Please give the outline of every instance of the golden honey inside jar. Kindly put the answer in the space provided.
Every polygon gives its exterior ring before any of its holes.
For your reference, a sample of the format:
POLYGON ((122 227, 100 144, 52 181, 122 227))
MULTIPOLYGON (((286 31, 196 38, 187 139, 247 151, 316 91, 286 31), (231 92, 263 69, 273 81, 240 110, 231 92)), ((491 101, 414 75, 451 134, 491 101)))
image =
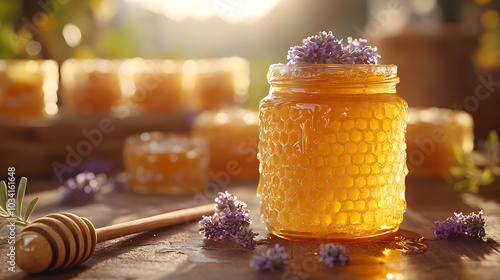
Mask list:
POLYGON ((382 65, 300 64, 292 66, 275 64, 270 67, 267 78, 270 85, 270 93, 260 102, 260 141, 259 146, 260 178, 258 192, 262 209, 262 219, 272 233, 287 238, 313 238, 352 239, 373 237, 397 231, 406 208, 405 195, 406 157, 405 131, 409 116, 407 103, 396 94, 397 67, 393 65, 382 65))

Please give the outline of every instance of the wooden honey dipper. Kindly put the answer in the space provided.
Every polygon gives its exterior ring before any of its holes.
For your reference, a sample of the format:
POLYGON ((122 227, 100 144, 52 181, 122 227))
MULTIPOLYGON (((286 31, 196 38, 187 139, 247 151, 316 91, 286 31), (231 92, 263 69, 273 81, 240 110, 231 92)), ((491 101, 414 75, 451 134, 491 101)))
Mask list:
POLYGON ((16 263, 20 268, 29 273, 50 272, 75 266, 84 262, 93 254, 97 243, 139 232, 156 229, 199 219, 204 215, 211 215, 214 211, 214 204, 200 206, 171 212, 97 229, 93 225, 88 219, 69 213, 50 214, 36 220, 21 231, 16 242, 16 263))

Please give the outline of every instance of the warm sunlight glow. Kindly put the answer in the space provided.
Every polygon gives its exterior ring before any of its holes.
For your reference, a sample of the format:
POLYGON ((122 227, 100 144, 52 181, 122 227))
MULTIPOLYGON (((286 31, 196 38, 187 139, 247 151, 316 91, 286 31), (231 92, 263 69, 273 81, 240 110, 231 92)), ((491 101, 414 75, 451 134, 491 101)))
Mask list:
POLYGON ((425 15, 431 12, 436 6, 436 0, 415 0, 411 2, 411 5, 415 13, 422 15, 425 15))
POLYGON ((181 1, 177 0, 126 0, 132 2, 142 3, 145 8, 155 12, 161 13, 173 20, 181 21, 190 18, 198 20, 205 20, 217 16, 230 23, 247 23, 252 22, 268 14, 276 5, 281 0, 215 0, 211 1, 201 0, 185 0, 181 1))

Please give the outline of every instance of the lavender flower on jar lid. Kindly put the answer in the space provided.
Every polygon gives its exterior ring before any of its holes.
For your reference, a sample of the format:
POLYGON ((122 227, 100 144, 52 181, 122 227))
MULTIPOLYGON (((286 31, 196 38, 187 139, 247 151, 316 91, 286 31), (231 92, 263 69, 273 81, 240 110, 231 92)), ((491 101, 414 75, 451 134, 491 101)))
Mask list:
POLYGON ((342 44, 342 39, 338 39, 330 32, 322 31, 318 35, 309 37, 303 40, 303 45, 291 47, 288 53, 288 65, 305 64, 378 64, 378 58, 381 56, 376 52, 378 48, 367 45, 367 40, 363 39, 354 39, 348 36, 348 45, 344 46, 342 44))

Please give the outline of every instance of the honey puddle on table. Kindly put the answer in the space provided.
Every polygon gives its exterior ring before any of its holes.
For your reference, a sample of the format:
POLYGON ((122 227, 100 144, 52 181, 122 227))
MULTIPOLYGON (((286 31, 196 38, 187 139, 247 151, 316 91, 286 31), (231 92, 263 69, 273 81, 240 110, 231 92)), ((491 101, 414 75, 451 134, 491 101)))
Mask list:
POLYGON ((358 239, 330 239, 326 238, 310 239, 303 239, 295 237, 285 236, 274 233, 278 238, 293 241, 317 243, 333 243, 345 245, 348 247, 354 246, 355 247, 359 246, 375 248, 382 250, 388 249, 401 251, 407 254, 413 255, 425 252, 427 250, 427 246, 423 244, 424 238, 421 234, 408 230, 400 228, 395 232, 380 236, 358 239))
POLYGON ((423 243, 424 237, 421 235, 415 232, 403 229, 399 229, 398 231, 393 234, 384 237, 379 240, 390 242, 395 244, 396 249, 400 250, 405 253, 413 255, 421 253, 427 251, 427 246, 423 243))

